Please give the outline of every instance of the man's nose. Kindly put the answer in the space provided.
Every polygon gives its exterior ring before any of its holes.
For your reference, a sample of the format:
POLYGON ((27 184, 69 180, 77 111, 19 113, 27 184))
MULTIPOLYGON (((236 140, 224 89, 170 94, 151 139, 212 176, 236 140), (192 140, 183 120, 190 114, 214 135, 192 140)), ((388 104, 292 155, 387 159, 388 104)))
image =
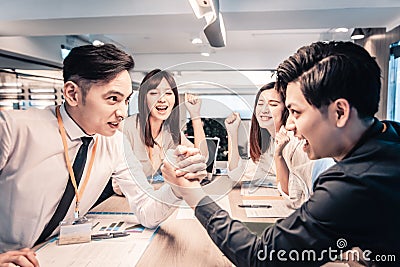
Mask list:
POLYGON ((293 115, 291 115, 290 112, 286 122, 285 127, 286 130, 291 131, 295 131, 296 127, 294 122, 293 115))
POLYGON ((121 120, 127 117, 128 115, 128 105, 123 102, 124 103, 121 103, 116 111, 116 114, 117 118, 121 120))

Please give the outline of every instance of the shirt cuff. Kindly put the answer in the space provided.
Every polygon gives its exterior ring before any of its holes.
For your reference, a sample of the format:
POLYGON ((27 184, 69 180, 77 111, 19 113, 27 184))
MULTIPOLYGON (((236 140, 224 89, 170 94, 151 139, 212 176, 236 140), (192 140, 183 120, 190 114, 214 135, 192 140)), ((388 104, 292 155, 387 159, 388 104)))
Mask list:
POLYGON ((174 204, 175 204, 181 201, 182 199, 181 197, 177 196, 172 188, 169 184, 165 184, 165 185, 161 187, 164 191, 166 191, 165 197, 166 196, 167 203, 174 204))
POLYGON ((187 203, 190 207, 196 207, 201 200, 205 197, 207 196, 201 187, 199 188, 184 188, 180 190, 180 194, 181 193, 183 198, 187 203))
POLYGON ((279 181, 277 187, 277 188, 279 192, 284 199, 290 200, 289 194, 288 196, 284 191, 283 191, 281 187, 281 183, 279 181))

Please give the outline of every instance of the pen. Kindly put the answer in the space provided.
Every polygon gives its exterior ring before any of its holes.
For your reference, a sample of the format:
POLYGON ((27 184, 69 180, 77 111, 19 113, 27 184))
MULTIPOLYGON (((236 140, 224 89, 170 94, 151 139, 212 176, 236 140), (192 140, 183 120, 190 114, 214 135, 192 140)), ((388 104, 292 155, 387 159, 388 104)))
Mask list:
POLYGON ((94 224, 91 229, 93 229, 101 222, 98 222, 94 224))
POLYGON ((94 240, 108 239, 122 237, 127 236, 130 234, 126 232, 115 232, 113 233, 95 234, 91 235, 91 239, 94 240))
POLYGON ((272 208, 272 206, 270 205, 265 205, 249 204, 239 204, 238 207, 245 208, 272 208))

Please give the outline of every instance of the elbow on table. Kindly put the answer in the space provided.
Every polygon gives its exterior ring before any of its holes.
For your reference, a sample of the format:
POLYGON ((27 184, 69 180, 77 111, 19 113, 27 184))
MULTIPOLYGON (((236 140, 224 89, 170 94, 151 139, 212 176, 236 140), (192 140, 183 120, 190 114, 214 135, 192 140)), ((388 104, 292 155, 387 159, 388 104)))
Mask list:
POLYGON ((146 214, 146 211, 138 211, 137 215, 140 225, 141 223, 144 227, 152 229, 156 228, 164 219, 158 219, 152 215, 146 214))

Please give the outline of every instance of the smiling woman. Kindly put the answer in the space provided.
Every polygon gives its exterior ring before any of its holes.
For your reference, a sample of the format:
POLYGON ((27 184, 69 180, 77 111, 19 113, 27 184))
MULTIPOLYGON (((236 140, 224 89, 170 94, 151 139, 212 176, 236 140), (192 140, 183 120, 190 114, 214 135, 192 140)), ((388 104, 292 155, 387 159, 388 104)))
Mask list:
MULTIPOLYGON (((108 121, 108 126, 113 130, 117 128, 122 129, 129 143, 127 147, 131 147, 134 154, 141 164, 143 171, 149 182, 154 183, 164 182, 161 173, 160 168, 168 149, 173 149, 181 144, 190 147, 195 147, 200 148, 200 152, 206 157, 208 156, 208 149, 200 116, 201 101, 195 95, 187 95, 185 105, 191 116, 194 132, 195 144, 191 143, 181 132, 179 114, 179 103, 178 92, 175 80, 170 72, 155 69, 149 72, 143 79, 140 85, 138 97, 138 105, 139 113, 131 116, 125 119, 123 125, 119 125, 119 121, 112 120, 108 121)), ((97 202, 95 206, 115 193, 123 194, 114 180, 110 180, 97 202)), ((115 93, 113 94, 105 94, 104 99, 108 102, 118 102, 129 98, 131 93, 126 99, 115 93)))
POLYGON ((254 109, 251 121, 250 140, 250 160, 240 159, 238 149, 238 129, 241 119, 238 113, 234 113, 225 120, 225 124, 228 132, 230 141, 229 154, 228 176, 234 180, 249 180, 253 185, 266 184, 270 184, 277 187, 283 197, 287 200, 286 203, 290 208, 298 208, 304 201, 308 199, 311 193, 313 163, 307 158, 307 154, 302 150, 302 142, 295 138, 292 133, 287 132, 284 128, 289 111, 285 107, 285 99, 283 95, 275 89, 275 83, 271 82, 261 87, 256 96, 254 109))
POLYGON ((149 72, 143 79, 139 88, 138 105, 139 113, 131 116, 127 118, 124 124, 123 131, 127 137, 136 156, 140 161, 143 167, 143 170, 150 181, 160 181, 160 173, 159 169, 164 158, 166 150, 177 147, 180 144, 192 147, 200 148, 203 155, 207 155, 208 151, 205 140, 205 136, 200 116, 201 101, 197 96, 191 95, 186 95, 185 104, 187 110, 189 111, 193 126, 195 139, 195 144, 191 143, 184 135, 181 131, 180 122, 179 97, 176 82, 170 72, 156 69, 149 72))

